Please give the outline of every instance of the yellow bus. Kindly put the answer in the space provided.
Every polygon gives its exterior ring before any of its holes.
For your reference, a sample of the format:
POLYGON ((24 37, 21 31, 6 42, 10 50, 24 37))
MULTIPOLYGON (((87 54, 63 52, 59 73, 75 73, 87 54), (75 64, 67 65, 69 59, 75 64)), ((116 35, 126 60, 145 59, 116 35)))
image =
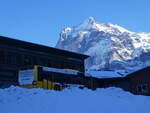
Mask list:
POLYGON ((54 90, 62 90, 64 88, 62 84, 54 82, 51 81, 44 78, 40 79, 39 80, 40 76, 40 71, 39 73, 40 69, 39 71, 40 67, 39 69, 40 66, 35 65, 33 69, 20 70, 18 76, 19 74, 18 78, 19 86, 25 88, 40 88, 54 90))

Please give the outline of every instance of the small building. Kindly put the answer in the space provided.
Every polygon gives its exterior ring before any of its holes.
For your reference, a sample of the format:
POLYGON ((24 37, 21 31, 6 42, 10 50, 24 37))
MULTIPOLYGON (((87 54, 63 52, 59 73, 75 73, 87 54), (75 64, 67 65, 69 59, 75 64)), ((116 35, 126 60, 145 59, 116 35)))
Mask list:
POLYGON ((88 72, 90 76, 98 78, 97 79, 97 84, 98 82, 97 88, 101 88, 114 87, 119 87, 124 89, 125 90, 129 90, 129 85, 128 85, 129 83, 126 77, 125 77, 114 71, 90 71, 88 72))
POLYGON ((125 78, 127 83, 128 83, 129 86, 127 87, 129 87, 128 90, 129 91, 135 94, 147 95, 150 96, 150 67, 146 67, 142 69, 127 75, 125 78))
MULTIPOLYGON (((133 72, 125 76, 118 76, 118 74, 114 73, 111 74, 110 71, 108 74, 108 72, 106 73, 102 71, 102 73, 103 74, 95 72, 97 73, 97 78, 99 75, 98 83, 98 87, 101 88, 114 87, 118 87, 124 89, 126 91, 128 91, 134 94, 143 95, 145 95, 150 96, 150 66, 148 67, 146 67, 135 72, 133 72)), ((95 73, 94 75, 96 75, 95 73)))
POLYGON ((84 65, 84 60, 89 57, 89 56, 71 52, 54 48, 38 44, 36 44, 19 40, 14 39, 2 36, 0 36, 0 87, 12 85, 17 85, 18 83, 18 70, 25 68, 33 67, 34 65, 38 65, 42 66, 55 68, 62 69, 70 69, 78 71, 84 73, 85 70, 84 65))

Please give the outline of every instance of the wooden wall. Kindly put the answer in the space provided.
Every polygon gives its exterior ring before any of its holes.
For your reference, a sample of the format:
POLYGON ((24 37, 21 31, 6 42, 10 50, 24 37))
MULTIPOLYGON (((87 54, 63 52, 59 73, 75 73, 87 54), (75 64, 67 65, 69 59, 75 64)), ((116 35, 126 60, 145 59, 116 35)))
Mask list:
POLYGON ((150 67, 143 69, 132 74, 127 77, 130 79, 131 89, 130 91, 135 94, 150 95, 150 67))
POLYGON ((33 51, 20 48, 10 47, 12 46, 6 45, 0 45, 0 87, 2 83, 6 83, 6 81, 8 81, 14 84, 18 84, 17 82, 18 70, 21 69, 29 67, 33 67, 33 65, 37 65, 51 67, 63 69, 72 69, 77 70, 83 72, 84 72, 84 61, 82 60, 73 58, 69 59, 60 55, 56 55, 48 53, 45 53, 41 51, 33 51))

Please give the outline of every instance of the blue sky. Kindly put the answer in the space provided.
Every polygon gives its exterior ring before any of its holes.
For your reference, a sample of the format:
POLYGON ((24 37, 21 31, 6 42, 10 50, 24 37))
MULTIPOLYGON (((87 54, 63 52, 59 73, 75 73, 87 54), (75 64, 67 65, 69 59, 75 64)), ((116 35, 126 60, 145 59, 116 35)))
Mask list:
POLYGON ((79 24, 90 16, 93 16, 98 22, 102 23, 106 23, 110 22, 114 24, 117 24, 135 32, 150 32, 150 0, 0 0, 0 35, 7 36, 18 39, 32 42, 46 45, 51 46, 55 46, 56 43, 59 37, 59 34, 62 28, 69 26, 75 26, 79 24))

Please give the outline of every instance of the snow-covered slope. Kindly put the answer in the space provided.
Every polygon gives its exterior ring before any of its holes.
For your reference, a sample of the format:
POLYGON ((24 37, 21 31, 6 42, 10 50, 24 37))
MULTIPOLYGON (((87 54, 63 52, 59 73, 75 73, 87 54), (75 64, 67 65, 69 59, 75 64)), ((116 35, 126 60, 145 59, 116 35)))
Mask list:
POLYGON ((60 34, 60 38, 56 46, 58 48, 67 50, 80 53, 86 54, 91 56, 87 61, 85 66, 89 69, 100 69, 119 70, 134 71, 143 67, 150 65, 150 33, 140 33, 132 32, 124 28, 117 25, 111 24, 112 23, 103 24, 96 22, 94 18, 90 17, 81 24, 75 27, 69 28, 71 27, 64 28, 60 34))
POLYGON ((17 87, 12 87, 5 89, 0 89, 0 113, 149 113, 150 97, 133 95, 120 89, 115 88, 99 89, 97 91, 85 90, 76 89, 72 90, 66 90, 61 92, 57 91, 44 90, 40 89, 25 89, 17 87))

